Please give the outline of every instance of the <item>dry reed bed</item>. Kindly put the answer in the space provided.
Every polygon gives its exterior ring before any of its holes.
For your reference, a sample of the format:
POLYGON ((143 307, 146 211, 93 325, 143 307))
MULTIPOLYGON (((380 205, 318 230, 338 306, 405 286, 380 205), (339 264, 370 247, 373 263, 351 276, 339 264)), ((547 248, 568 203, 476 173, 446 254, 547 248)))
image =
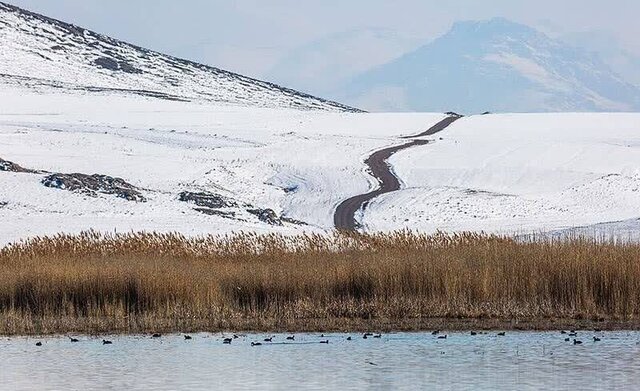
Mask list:
POLYGON ((634 329, 640 322, 640 245, 631 243, 617 244, 585 238, 515 240, 505 237, 476 234, 428 235, 406 232, 364 235, 345 233, 293 236, 245 234, 191 238, 176 234, 135 233, 112 235, 89 232, 74 236, 63 235, 32 239, 0 249, 0 334, 134 332, 239 329, 265 330, 392 329, 425 328, 437 323, 446 327, 448 319, 462 328, 467 321, 482 319, 485 323, 471 322, 468 327, 496 324, 496 320, 536 320, 531 327, 543 327, 546 320, 561 319, 564 326, 586 319, 618 322, 634 329))

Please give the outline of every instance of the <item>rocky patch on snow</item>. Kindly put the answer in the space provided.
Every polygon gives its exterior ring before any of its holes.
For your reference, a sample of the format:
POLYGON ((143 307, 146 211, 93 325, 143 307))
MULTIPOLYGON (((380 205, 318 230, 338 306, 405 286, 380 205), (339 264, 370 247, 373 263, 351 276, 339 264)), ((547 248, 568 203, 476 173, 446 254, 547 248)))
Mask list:
POLYGON ((182 191, 178 197, 179 201, 191 203, 197 205, 194 210, 207 215, 218 216, 239 220, 238 214, 246 211, 251 215, 255 216, 262 222, 274 226, 284 226, 285 223, 299 225, 306 225, 306 223, 290 218, 278 215, 273 209, 267 208, 257 208, 249 204, 245 204, 216 193, 182 191))
POLYGON ((98 193, 111 195, 115 195, 128 201, 142 202, 146 202, 146 198, 142 194, 139 189, 120 178, 115 178, 110 176, 97 174, 90 175, 77 173, 69 174, 54 173, 49 175, 42 180, 42 184, 47 187, 65 190, 82 193, 96 198, 98 193))
POLYGON ((121 71, 127 73, 136 74, 140 74, 144 72, 136 68, 129 63, 123 59, 116 60, 112 58, 108 57, 99 57, 93 62, 96 66, 113 71, 121 71))
POLYGON ((25 173, 39 173, 38 171, 25 168, 15 163, 0 158, 0 171, 14 172, 25 173))
POLYGON ((286 223, 297 225, 305 226, 308 225, 308 224, 302 221, 284 216, 282 216, 281 215, 280 220, 286 223))
POLYGON ((271 209, 262 209, 256 208, 258 209, 247 209, 247 213, 248 212, 258 217, 259 220, 270 225, 279 226, 283 225, 281 218, 277 215, 275 211, 271 209))
POLYGON ((229 208, 236 207, 239 205, 233 200, 231 200, 219 194, 204 192, 193 192, 185 191, 179 194, 179 200, 185 202, 189 202, 203 208, 214 209, 229 208))
POLYGON ((223 211, 215 209, 205 208, 194 208, 194 210, 207 215, 214 216, 218 216, 226 218, 235 219, 236 217, 236 212, 232 211, 223 211))

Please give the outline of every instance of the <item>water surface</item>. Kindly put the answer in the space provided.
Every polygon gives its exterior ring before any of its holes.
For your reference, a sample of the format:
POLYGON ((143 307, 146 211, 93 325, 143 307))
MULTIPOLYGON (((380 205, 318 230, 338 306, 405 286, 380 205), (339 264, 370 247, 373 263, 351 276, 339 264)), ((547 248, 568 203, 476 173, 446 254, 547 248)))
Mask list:
POLYGON ((387 334, 380 337, 363 339, 361 334, 351 334, 352 341, 346 339, 349 334, 298 334, 293 342, 285 340, 286 335, 275 335, 272 344, 264 342, 265 334, 240 336, 227 346, 221 341, 232 334, 195 334, 192 340, 185 340, 181 334, 154 338, 147 336, 108 337, 114 344, 102 345, 102 338, 79 337, 80 343, 71 343, 67 337, 29 338, 0 338, 0 390, 173 390, 248 389, 408 389, 476 390, 577 389, 583 390, 610 389, 640 390, 640 332, 579 332, 577 339, 584 342, 579 346, 565 340, 566 336, 556 332, 508 332, 503 336, 493 333, 472 336, 468 333, 452 333, 442 340, 429 333, 409 333, 387 334), (251 342, 262 342, 263 346, 251 346, 251 342), (594 334, 603 340, 593 342, 594 334))

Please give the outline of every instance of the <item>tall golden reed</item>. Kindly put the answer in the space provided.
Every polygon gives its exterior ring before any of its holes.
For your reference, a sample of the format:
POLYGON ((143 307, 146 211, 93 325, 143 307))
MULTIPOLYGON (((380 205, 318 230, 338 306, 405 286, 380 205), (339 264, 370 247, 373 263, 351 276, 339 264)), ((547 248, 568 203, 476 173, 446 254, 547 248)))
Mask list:
POLYGON ((401 328, 414 321, 437 318, 468 319, 594 319, 636 321, 640 314, 640 245, 581 238, 517 240, 505 237, 477 234, 427 235, 408 232, 363 235, 347 233, 296 236, 243 234, 190 238, 177 234, 138 233, 106 234, 88 232, 75 236, 63 235, 35 238, 0 249, 0 334, 58 332, 137 332, 155 330, 283 329, 354 328, 379 325, 386 328, 401 328))

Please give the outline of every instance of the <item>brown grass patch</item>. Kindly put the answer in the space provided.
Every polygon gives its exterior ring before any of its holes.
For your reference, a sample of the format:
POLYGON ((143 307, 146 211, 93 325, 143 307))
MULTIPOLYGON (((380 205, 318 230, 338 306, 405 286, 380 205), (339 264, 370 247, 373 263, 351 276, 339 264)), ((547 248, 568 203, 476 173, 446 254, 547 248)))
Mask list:
POLYGON ((603 321, 635 328, 640 318, 640 244, 619 244, 583 238, 519 241, 504 237, 475 234, 425 235, 406 232, 367 235, 351 234, 285 236, 246 234, 192 238, 174 234, 130 234, 108 235, 89 232, 80 235, 33 239, 0 249, 0 334, 83 332, 89 333, 242 329, 260 330, 417 329, 450 323, 452 328, 501 327, 556 327, 590 321, 603 321))

